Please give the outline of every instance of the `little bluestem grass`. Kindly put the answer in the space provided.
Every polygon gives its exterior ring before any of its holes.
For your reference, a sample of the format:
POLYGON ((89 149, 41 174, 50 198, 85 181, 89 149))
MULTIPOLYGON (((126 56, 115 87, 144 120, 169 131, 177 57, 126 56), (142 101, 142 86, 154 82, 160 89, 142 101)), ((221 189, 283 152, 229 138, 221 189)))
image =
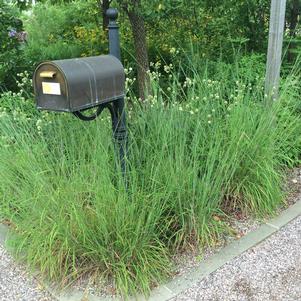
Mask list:
POLYGON ((172 272, 172 256, 180 250, 214 243, 226 229, 221 220, 212 217, 239 210, 261 217, 272 213, 285 200, 282 190, 283 170, 285 166, 297 164, 300 151, 300 120, 296 106, 297 90, 292 79, 285 84, 280 101, 270 108, 264 106, 262 87, 259 83, 250 85, 239 80, 225 84, 192 70, 193 75, 182 86, 176 72, 171 74, 169 86, 173 89, 163 90, 154 72, 152 84, 152 95, 143 106, 129 107, 128 180, 129 184, 126 190, 116 157, 108 115, 103 115, 102 119, 89 123, 84 123, 66 114, 37 113, 30 102, 18 95, 4 94, 1 99, 0 128, 2 143, 0 150, 0 216, 11 224, 13 231, 10 243, 17 255, 51 279, 59 280, 63 285, 88 274, 96 279, 109 279, 114 281, 117 291, 125 296, 141 292, 147 295, 151 288, 165 280, 172 272))

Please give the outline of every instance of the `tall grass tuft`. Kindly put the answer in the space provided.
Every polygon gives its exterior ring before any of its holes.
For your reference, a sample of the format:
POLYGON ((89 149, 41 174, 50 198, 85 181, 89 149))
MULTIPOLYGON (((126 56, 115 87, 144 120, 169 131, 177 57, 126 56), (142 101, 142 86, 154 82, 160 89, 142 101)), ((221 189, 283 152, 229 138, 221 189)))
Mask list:
POLYGON ((0 216, 10 222, 13 232, 11 243, 15 252, 33 267, 38 267, 49 278, 59 280, 64 284, 86 275, 93 275, 100 278, 113 279, 118 291, 124 295, 140 292, 147 294, 152 287, 167 278, 172 272, 171 256, 180 249, 214 243, 225 229, 223 223, 212 216, 239 210, 261 217, 272 213, 285 199, 282 191, 283 169, 298 163, 300 151, 300 118, 296 104, 297 89, 293 78, 285 83, 280 101, 271 108, 264 106, 261 80, 242 82, 238 75, 234 81, 226 83, 208 78, 208 74, 191 69, 191 75, 181 82, 177 70, 170 73, 168 82, 161 86, 157 71, 152 73, 153 92, 143 107, 136 105, 130 107, 129 126, 128 189, 124 189, 124 182, 116 161, 108 116, 91 123, 83 123, 70 116, 35 112, 29 102, 20 96, 7 93, 1 97, 0 129, 2 142, 0 150, 0 216))

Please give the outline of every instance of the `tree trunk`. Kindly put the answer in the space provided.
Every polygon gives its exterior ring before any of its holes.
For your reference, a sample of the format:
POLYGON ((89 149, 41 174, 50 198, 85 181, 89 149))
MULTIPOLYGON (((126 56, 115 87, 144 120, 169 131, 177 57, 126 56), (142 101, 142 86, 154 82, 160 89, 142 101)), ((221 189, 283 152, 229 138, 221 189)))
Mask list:
POLYGON ((299 0, 293 0, 290 8, 289 15, 289 26, 291 42, 290 41, 288 52, 288 62, 291 63, 294 61, 295 57, 293 51, 295 47, 295 42, 293 41, 296 35, 296 29, 298 22, 298 17, 300 13, 299 0))
POLYGON ((150 92, 150 82, 148 73, 149 67, 148 52, 147 48, 146 35, 146 31, 144 21, 142 16, 134 10, 128 10, 127 13, 131 24, 134 42, 135 52, 137 67, 138 82, 139 92, 139 96, 143 101, 146 95, 150 92))
POLYGON ((106 14, 106 11, 110 8, 111 0, 99 0, 99 5, 103 19, 103 29, 104 31, 107 30, 109 22, 108 16, 107 18, 106 14))

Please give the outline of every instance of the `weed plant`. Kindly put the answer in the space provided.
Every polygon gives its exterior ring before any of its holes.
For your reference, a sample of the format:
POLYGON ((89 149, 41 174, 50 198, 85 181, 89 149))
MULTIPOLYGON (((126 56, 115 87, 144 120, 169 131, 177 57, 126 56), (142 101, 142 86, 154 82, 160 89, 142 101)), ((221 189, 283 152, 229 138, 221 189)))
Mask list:
POLYGON ((129 107, 129 122, 128 189, 124 189, 124 181, 115 158, 109 115, 104 115, 99 121, 84 123, 66 114, 37 113, 33 108, 33 104, 18 94, 6 93, 1 98, 0 128, 2 143, 0 150, 0 216, 10 224, 13 231, 10 243, 15 253, 50 278, 58 280, 64 285, 85 275, 92 275, 98 278, 113 279, 117 290, 125 296, 140 292, 147 294, 151 287, 163 281, 172 273, 172 255, 180 250, 214 243, 226 229, 222 219, 213 216, 222 216, 234 210, 239 210, 261 217, 272 214, 284 200, 282 185, 284 168, 298 163, 301 146, 300 136, 301 132, 300 117, 296 103, 298 92, 296 79, 292 76, 283 85, 280 100, 269 108, 265 106, 262 81, 242 82, 239 76, 233 75, 233 81, 225 82, 209 79, 206 74, 191 68, 191 77, 180 83, 177 70, 169 70, 168 88, 161 89, 159 72, 151 72, 153 93, 142 106, 133 102, 129 107))

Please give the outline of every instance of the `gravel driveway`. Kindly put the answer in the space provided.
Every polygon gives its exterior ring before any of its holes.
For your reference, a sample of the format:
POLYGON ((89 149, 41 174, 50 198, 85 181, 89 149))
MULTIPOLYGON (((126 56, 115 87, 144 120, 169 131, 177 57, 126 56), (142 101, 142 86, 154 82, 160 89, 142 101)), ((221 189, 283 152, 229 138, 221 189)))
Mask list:
POLYGON ((244 253, 215 272, 205 278, 191 288, 176 297, 171 301, 189 301, 195 300, 199 301, 203 300, 210 301, 301 301, 301 216, 296 219, 287 225, 278 232, 260 244, 244 253))
POLYGON ((16 264, 14 262, 10 255, 6 252, 0 243, 0 301, 55 301, 47 292, 46 293, 34 278, 29 275, 23 267, 16 264))

